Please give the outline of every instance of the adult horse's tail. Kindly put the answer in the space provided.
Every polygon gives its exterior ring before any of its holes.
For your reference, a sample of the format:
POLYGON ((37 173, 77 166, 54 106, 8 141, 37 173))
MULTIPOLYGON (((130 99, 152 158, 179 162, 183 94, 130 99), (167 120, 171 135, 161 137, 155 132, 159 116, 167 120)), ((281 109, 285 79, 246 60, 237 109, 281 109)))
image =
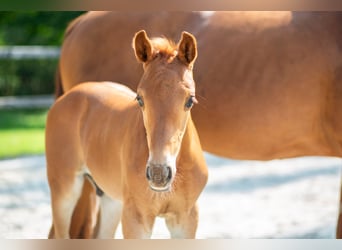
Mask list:
POLYGON ((58 63, 55 74, 55 99, 59 99, 57 98, 61 96, 65 93, 64 92, 62 84, 60 71, 60 67, 59 63, 58 63))

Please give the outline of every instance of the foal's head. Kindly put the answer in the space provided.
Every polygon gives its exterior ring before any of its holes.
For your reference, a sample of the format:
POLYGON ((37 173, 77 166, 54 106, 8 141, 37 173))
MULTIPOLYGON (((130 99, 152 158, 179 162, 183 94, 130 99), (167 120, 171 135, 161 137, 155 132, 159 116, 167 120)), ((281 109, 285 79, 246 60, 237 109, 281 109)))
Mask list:
POLYGON ((133 41, 133 45, 137 59, 143 63, 144 72, 137 89, 137 101, 142 111, 144 124, 146 131, 149 150, 149 156, 146 168, 146 175, 151 189, 157 191, 169 191, 176 172, 176 162, 177 156, 180 150, 183 137, 190 114, 190 109, 196 101, 195 96, 195 84, 193 78, 192 68, 197 55, 197 48, 195 38, 187 32, 183 32, 179 43, 175 44, 166 39, 162 38, 149 39, 145 31, 141 31, 135 34, 133 41))

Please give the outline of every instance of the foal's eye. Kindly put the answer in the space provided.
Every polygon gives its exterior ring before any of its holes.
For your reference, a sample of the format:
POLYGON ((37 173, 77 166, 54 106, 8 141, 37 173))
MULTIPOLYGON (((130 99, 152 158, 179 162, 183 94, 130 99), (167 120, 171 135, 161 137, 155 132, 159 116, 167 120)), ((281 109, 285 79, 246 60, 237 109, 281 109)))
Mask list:
POLYGON ((143 107, 144 105, 144 103, 142 98, 139 94, 138 96, 137 94, 136 99, 140 107, 143 107))
POLYGON ((185 106, 186 109, 190 109, 193 105, 195 103, 197 103, 195 96, 190 96, 188 100, 186 101, 185 106))

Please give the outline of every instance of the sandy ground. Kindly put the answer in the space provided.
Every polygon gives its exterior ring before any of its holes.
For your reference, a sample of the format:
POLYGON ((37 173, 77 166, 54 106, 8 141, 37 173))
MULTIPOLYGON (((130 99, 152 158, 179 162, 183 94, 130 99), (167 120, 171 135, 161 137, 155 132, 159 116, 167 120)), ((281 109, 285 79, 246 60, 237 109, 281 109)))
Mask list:
MULTIPOLYGON (((235 161, 219 158, 206 154, 206 158, 209 169, 209 181, 199 200, 200 216, 197 238, 237 238, 241 239, 252 238, 334 238, 337 217, 340 180, 342 161, 338 158, 308 157, 263 162, 255 161, 235 161)), ((35 156, 0 161, 0 238, 46 238, 51 222, 50 197, 46 177, 44 156, 35 156)), ((168 238, 169 235, 162 219, 157 219, 153 233, 153 238, 168 238)), ((121 228, 115 236, 122 239, 121 228)))

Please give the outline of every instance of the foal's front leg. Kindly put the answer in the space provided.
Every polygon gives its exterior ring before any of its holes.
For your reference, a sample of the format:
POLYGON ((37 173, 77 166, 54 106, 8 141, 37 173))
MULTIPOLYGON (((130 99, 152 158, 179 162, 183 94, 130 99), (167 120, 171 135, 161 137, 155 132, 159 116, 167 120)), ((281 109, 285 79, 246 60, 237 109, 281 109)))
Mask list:
POLYGON ((189 239, 194 239, 196 235, 196 232, 198 224, 198 209, 196 203, 189 212, 182 212, 166 217, 165 221, 172 238, 189 239))
POLYGON ((122 218, 121 222, 122 224, 122 229, 123 235, 125 239, 147 239, 151 238, 153 225, 154 225, 155 217, 144 214, 141 210, 139 210, 137 205, 130 202, 123 205, 122 218))

